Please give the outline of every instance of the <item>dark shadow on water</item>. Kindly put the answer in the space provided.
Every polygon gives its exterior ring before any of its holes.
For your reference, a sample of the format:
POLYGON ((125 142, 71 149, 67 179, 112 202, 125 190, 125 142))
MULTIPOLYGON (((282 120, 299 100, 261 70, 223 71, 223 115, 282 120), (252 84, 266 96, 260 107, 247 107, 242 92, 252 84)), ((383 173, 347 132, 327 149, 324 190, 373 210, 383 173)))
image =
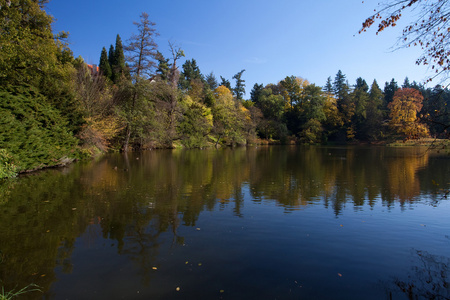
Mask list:
POLYGON ((426 299, 429 300, 446 300, 450 299, 450 257, 434 255, 427 252, 413 249, 411 255, 411 268, 406 278, 394 277, 390 283, 386 283, 387 288, 390 299, 396 299, 396 295, 403 294, 407 299, 412 300, 426 299))

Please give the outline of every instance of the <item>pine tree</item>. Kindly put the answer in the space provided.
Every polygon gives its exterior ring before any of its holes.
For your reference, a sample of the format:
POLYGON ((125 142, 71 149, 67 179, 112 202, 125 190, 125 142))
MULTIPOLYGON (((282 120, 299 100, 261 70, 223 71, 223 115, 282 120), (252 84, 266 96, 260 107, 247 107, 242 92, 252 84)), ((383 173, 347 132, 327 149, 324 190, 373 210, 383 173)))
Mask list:
POLYGON ((117 33, 116 40, 114 51, 114 58, 112 66, 113 78, 115 83, 116 82, 117 83, 121 76, 127 74, 125 74, 126 70, 125 61, 124 51, 121 39, 119 35, 117 33))
POLYGON ((233 80, 234 78, 236 80, 236 84, 234 89, 233 89, 236 96, 236 98, 238 101, 242 101, 243 97, 243 96, 245 93, 245 80, 242 79, 242 75, 244 71, 245 73, 245 69, 242 70, 233 76, 233 80))
POLYGON ((255 103, 257 106, 261 92, 264 88, 263 84, 259 84, 255 83, 250 93, 250 97, 251 101, 255 103))
POLYGON ((99 67, 100 70, 103 75, 104 76, 109 79, 111 79, 112 72, 110 64, 108 60, 108 57, 107 52, 105 47, 103 47, 100 58, 99 67))
POLYGON ((371 86, 369 94, 369 98, 367 104, 366 115, 367 117, 363 129, 363 133, 368 140, 375 140, 379 139, 381 132, 381 126, 383 119, 383 115, 381 109, 383 101, 383 94, 381 90, 378 85, 376 80, 374 80, 371 86))
POLYGON ((170 70, 169 59, 166 59, 161 52, 157 51, 156 59, 158 60, 158 67, 156 71, 156 72, 159 76, 159 78, 163 81, 167 81, 169 80, 170 70))
POLYGON ((216 78, 213 72, 212 72, 206 76, 205 80, 210 89, 210 90, 214 90, 218 87, 218 83, 216 78))
POLYGON ((220 86, 223 86, 227 88, 231 91, 232 90, 231 87, 230 81, 221 76, 220 77, 221 81, 220 86))
POLYGON ((113 44, 112 46, 111 44, 109 49, 108 56, 108 61, 110 65, 111 70, 112 72, 112 68, 115 64, 115 59, 114 52, 115 52, 113 44))
POLYGON ((199 67, 198 67, 195 59, 191 59, 193 60, 187 60, 182 66, 183 70, 180 75, 179 86, 182 89, 186 90, 190 88, 192 79, 193 80, 198 80, 202 82, 204 81, 203 75, 201 73, 199 67))
POLYGON ((323 91, 329 95, 332 95, 333 93, 333 86, 331 76, 327 78, 327 81, 325 85, 323 90, 325 90, 323 91))
POLYGON ((385 117, 386 118, 389 112, 388 111, 388 106, 393 100, 394 95, 395 93, 399 88, 396 81, 393 78, 390 83, 386 82, 385 84, 384 91, 384 95, 383 110, 385 114, 384 118, 385 117))
POLYGON ((334 93, 338 100, 343 100, 348 91, 348 85, 346 85, 346 77, 342 72, 340 69, 337 74, 333 83, 333 89, 334 93))
MULTIPOLYGON (((140 22, 134 22, 133 24, 137 26, 138 32, 132 35, 126 48, 125 49, 127 53, 127 60, 132 74, 138 77, 150 77, 153 73, 156 64, 154 60, 157 54, 157 45, 153 38, 158 35, 155 28, 154 28, 156 24, 148 19, 149 15, 147 13, 143 12, 140 17, 140 22)), ((117 60, 116 64, 121 67, 121 62, 117 60)), ((121 52, 116 50, 115 53, 121 52)))

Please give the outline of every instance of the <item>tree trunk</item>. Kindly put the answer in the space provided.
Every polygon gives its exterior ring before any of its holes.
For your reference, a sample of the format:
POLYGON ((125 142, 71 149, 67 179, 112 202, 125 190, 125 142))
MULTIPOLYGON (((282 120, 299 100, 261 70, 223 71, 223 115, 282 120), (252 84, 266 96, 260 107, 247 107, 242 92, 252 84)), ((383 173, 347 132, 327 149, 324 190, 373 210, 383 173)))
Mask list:
POLYGON ((131 134, 131 129, 129 124, 127 124, 126 130, 126 134, 124 143, 123 148, 123 152, 128 152, 129 150, 129 142, 131 134))

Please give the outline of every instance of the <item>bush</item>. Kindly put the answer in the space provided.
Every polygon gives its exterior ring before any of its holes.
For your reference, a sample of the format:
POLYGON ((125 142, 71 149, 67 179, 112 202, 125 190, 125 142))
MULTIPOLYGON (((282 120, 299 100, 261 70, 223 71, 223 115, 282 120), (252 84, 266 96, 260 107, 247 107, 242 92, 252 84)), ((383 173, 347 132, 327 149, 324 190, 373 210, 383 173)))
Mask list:
POLYGON ((18 171, 18 166, 14 164, 14 162, 13 158, 8 152, 6 149, 0 149, 0 179, 3 178, 9 178, 14 177, 17 175, 18 171))
POLYGON ((13 158, 16 165, 11 165, 8 170, 18 172, 39 169, 45 167, 61 165, 78 157, 78 141, 68 129, 67 124, 67 120, 61 116, 60 112, 49 105, 44 96, 36 92, 32 88, 26 87, 17 87, 6 90, 0 89, 0 114, 2 117, 0 120, 0 149, 6 149, 8 155, 12 155, 12 158, 6 158, 9 164, 13 158), (14 166, 18 169, 10 169, 14 166))

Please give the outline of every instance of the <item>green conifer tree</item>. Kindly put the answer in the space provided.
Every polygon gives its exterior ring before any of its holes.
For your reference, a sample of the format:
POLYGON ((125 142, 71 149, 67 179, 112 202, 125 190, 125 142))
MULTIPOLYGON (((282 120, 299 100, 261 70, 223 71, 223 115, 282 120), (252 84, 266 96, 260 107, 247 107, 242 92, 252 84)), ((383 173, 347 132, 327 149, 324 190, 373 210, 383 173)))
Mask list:
POLYGON ((100 58, 99 67, 99 68, 101 72, 106 78, 111 79, 112 73, 111 67, 109 62, 107 52, 105 47, 103 47, 100 58))
POLYGON ((122 75, 126 75, 126 69, 124 51, 121 39, 119 35, 117 33, 116 40, 114 51, 114 64, 112 64, 112 69, 114 82, 118 81, 122 75))
POLYGON ((110 65, 111 70, 112 70, 112 66, 115 65, 115 58, 114 54, 115 52, 113 44, 112 46, 111 44, 109 49, 108 56, 108 61, 110 65))
POLYGON ((233 76, 233 80, 234 78, 236 80, 236 84, 234 90, 234 92, 238 101, 242 101, 243 100, 243 96, 245 93, 245 80, 244 80, 241 78, 244 71, 245 73, 245 69, 244 69, 242 70, 233 76))

